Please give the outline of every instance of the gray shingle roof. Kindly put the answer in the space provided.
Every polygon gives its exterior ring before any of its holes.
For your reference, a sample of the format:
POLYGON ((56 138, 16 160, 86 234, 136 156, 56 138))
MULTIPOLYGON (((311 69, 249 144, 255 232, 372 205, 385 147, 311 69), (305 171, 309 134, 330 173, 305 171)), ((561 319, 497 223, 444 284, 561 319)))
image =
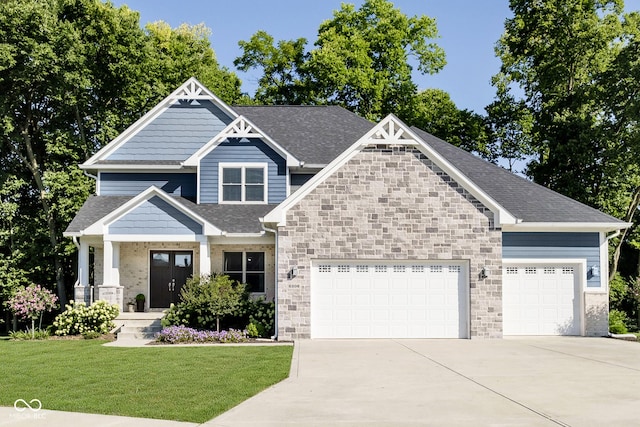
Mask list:
POLYGON ((375 124, 339 106, 234 106, 233 108, 237 113, 246 117, 279 144, 297 158, 309 164, 328 164, 372 128, 375 124))
MULTIPOLYGON (((186 207, 202 217, 221 230, 230 233, 257 233, 263 231, 259 219, 274 208, 275 204, 259 205, 208 204, 198 205, 181 197, 174 198, 186 207)), ((65 233, 78 233, 118 208, 134 197, 130 196, 98 196, 92 195, 86 201, 67 228, 65 233)))
POLYGON ((412 130, 430 146, 449 161, 456 168, 475 183, 479 187, 514 216, 526 222, 587 222, 624 224, 624 222, 597 210, 514 174, 500 167, 475 156, 413 126, 412 130))

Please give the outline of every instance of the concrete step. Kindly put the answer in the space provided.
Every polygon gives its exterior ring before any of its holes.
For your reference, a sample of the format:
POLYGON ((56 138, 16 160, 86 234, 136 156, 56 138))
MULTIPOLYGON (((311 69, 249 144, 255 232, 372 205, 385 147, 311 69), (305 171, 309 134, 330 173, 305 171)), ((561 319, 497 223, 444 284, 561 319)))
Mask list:
POLYGON ((163 328, 159 327, 152 326, 144 327, 134 327, 127 325, 126 325, 121 328, 120 333, 138 333, 136 332, 145 333, 154 333, 158 332, 163 328))
POLYGON ((156 327, 161 328, 161 319, 140 319, 122 320, 116 319, 115 322, 123 325, 127 327, 156 327))
POLYGON ((143 340, 151 340, 155 339, 155 336, 158 331, 152 331, 154 332, 146 331, 137 331, 135 332, 122 332, 117 335, 117 340, 120 341, 143 340))

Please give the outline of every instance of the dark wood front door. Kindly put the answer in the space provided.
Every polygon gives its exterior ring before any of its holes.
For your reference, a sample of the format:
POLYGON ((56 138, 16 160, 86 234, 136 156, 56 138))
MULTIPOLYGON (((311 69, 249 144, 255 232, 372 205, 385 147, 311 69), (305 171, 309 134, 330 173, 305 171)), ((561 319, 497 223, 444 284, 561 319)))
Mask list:
POLYGON ((164 308, 169 307, 171 303, 176 303, 179 301, 180 291, 188 278, 193 274, 193 251, 151 251, 150 262, 150 308, 164 308))

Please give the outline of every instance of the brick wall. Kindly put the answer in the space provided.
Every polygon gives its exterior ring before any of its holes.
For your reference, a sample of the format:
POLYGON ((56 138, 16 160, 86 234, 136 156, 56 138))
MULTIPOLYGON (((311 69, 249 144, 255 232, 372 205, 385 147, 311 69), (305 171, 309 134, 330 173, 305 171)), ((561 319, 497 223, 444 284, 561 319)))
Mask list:
POLYGON ((278 337, 284 340, 310 337, 310 265, 312 259, 363 259, 468 260, 470 269, 470 333, 472 337, 502 337, 501 232, 493 229, 493 214, 418 150, 411 147, 371 145, 361 151, 287 212, 286 225, 279 228, 278 265, 279 296, 278 301, 278 337), (487 279, 479 279, 479 272, 484 265, 493 273, 487 279), (294 267, 298 269, 298 276, 289 280, 286 273, 294 267))

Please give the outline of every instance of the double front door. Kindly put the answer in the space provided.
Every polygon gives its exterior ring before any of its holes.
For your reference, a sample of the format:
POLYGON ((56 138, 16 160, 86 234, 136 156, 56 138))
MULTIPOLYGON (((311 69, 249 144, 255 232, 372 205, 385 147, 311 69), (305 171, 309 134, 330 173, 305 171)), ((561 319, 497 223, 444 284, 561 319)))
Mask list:
POLYGON ((171 303, 178 303, 180 296, 180 291, 188 278, 193 274, 193 251, 151 251, 150 262, 150 308, 164 308, 169 307, 171 303))

